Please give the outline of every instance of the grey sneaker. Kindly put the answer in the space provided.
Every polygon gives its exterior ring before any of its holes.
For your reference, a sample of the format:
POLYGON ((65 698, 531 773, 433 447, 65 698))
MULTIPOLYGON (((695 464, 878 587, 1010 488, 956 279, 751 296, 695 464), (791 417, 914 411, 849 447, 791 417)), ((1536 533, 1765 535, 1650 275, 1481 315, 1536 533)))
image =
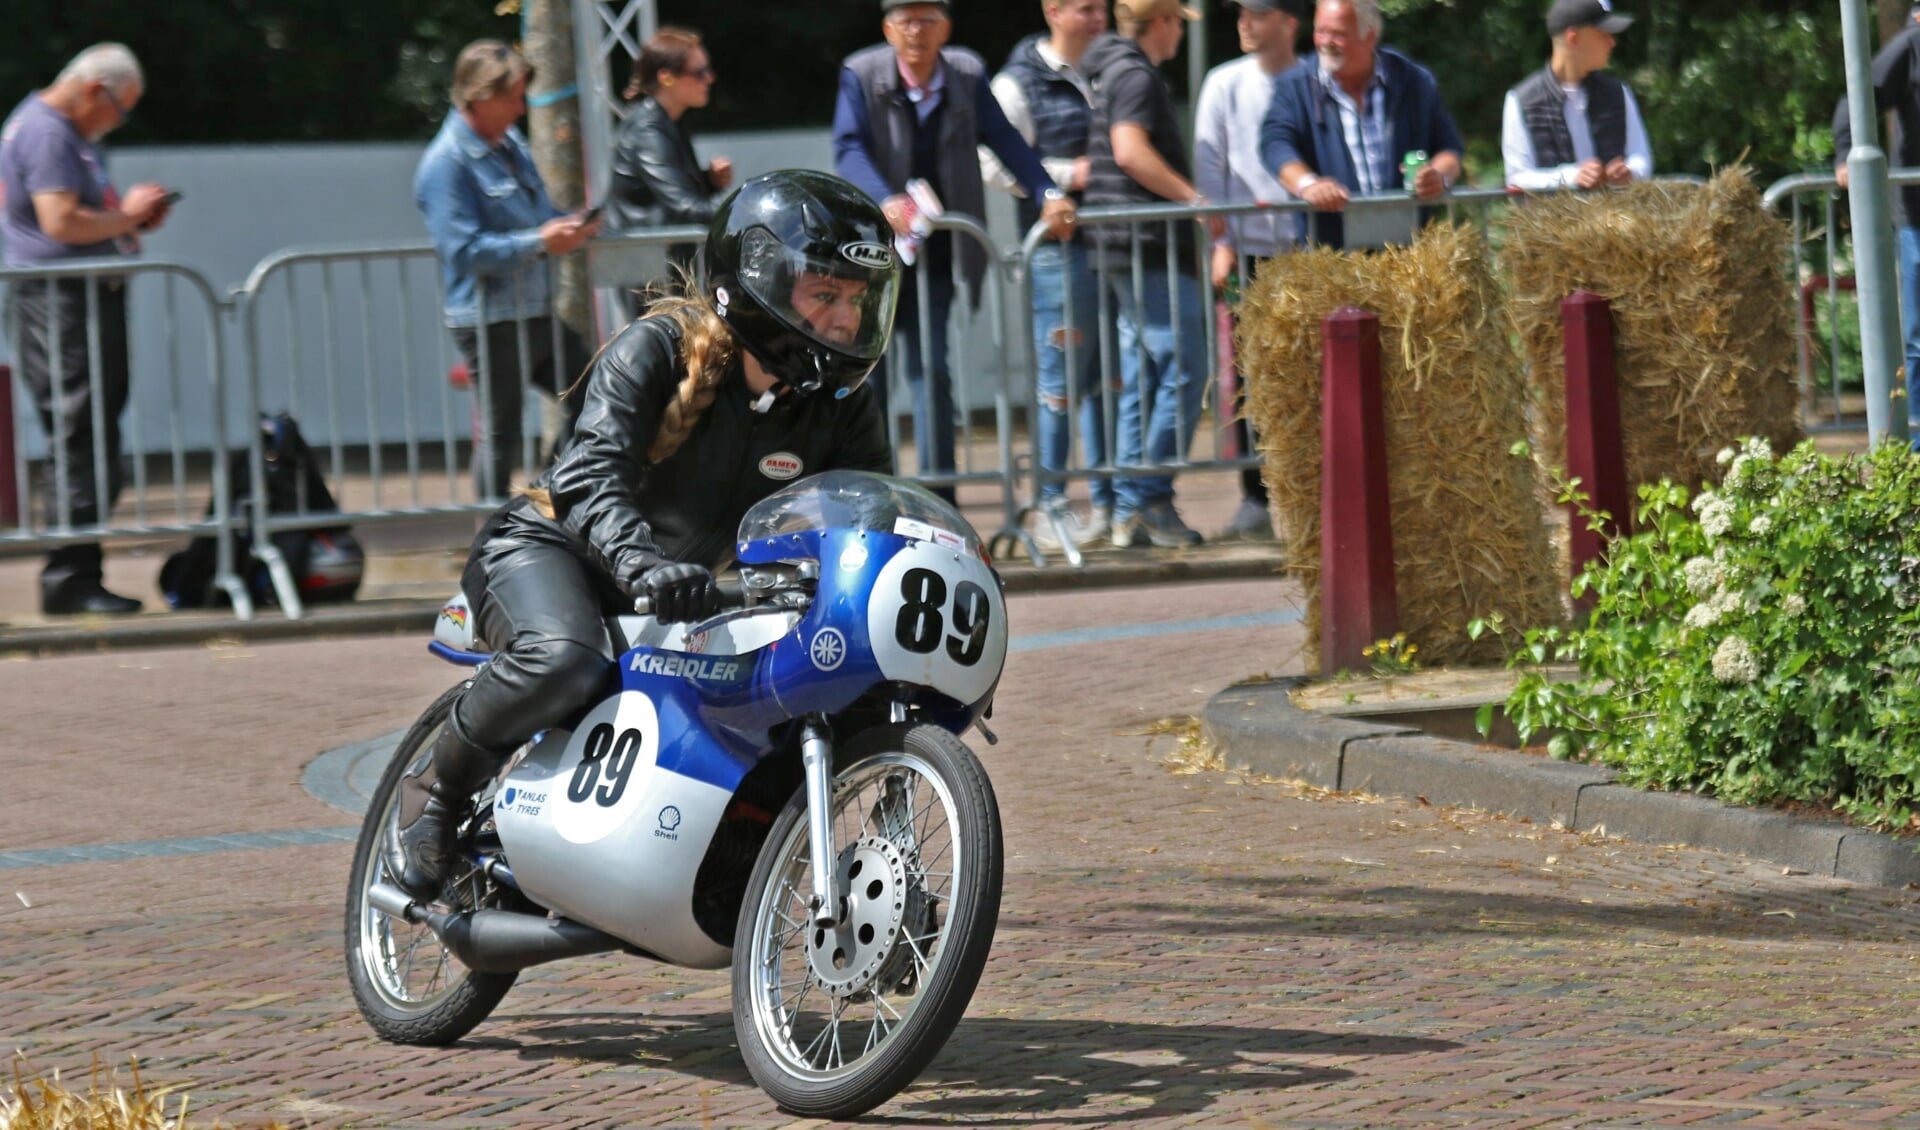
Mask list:
POLYGON ((1265 505, 1250 498, 1243 498, 1230 522, 1213 540, 1222 542, 1235 541, 1274 541, 1274 531, 1270 515, 1265 505))
POLYGON ((1184 523, 1171 501, 1161 500, 1149 504, 1135 516, 1135 526, 1153 545, 1168 548, 1181 548, 1201 544, 1203 537, 1184 523))

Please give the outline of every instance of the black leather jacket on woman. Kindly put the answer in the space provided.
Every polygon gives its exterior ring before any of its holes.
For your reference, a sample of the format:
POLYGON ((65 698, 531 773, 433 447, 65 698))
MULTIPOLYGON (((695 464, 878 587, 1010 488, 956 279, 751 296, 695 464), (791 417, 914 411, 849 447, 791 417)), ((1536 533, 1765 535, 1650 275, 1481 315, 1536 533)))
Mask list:
POLYGON ((572 441, 538 483, 550 492, 557 518, 548 520, 522 498, 502 510, 495 536, 533 539, 567 546, 609 574, 627 594, 638 593, 641 574, 664 559, 717 566, 729 560, 740 520, 751 506, 797 478, 834 468, 891 472, 890 450, 870 382, 846 397, 782 395, 765 413, 754 412, 740 361, 722 380, 714 400, 677 451, 656 466, 645 458, 667 405, 684 372, 676 327, 664 318, 634 321, 608 344, 592 368, 572 441))
POLYGON ((616 230, 710 223, 724 195, 713 191, 705 169, 699 164, 688 132, 651 97, 643 97, 632 109, 618 135, 612 161, 612 179, 606 206, 610 228, 616 230))

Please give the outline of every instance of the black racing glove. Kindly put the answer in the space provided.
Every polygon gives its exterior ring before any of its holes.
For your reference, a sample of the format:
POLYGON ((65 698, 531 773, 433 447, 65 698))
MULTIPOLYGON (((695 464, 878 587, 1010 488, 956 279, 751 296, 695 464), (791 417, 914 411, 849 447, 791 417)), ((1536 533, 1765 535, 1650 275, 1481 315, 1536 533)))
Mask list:
POLYGON ((669 562, 652 567, 640 579, 640 593, 651 599, 651 614, 660 621, 669 623, 703 620, 719 612, 722 606, 722 595, 710 570, 698 564, 669 562))

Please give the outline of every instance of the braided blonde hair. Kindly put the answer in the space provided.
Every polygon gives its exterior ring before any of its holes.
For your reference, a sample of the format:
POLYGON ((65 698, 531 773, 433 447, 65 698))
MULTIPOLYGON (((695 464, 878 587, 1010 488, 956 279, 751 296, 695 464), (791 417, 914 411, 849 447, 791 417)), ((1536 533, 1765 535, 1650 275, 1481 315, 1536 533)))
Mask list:
MULTIPOLYGON (((738 346, 732 331, 704 295, 698 292, 683 272, 679 286, 671 290, 650 290, 646 295, 650 300, 642 319, 660 318, 671 319, 678 331, 685 369, 645 455, 649 463, 658 464, 671 457, 683 444, 714 399, 719 385, 735 358, 738 346)), ((523 491, 542 515, 550 519, 556 516, 549 490, 531 486, 523 491)))

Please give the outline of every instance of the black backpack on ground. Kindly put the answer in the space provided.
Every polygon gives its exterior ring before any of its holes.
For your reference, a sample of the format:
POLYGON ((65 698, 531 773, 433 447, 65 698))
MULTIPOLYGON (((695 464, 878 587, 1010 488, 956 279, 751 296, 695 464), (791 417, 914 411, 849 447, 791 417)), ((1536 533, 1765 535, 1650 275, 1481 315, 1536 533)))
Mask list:
MULTIPOLYGON (((345 601, 353 598, 364 574, 364 552, 346 525, 318 529, 279 531, 271 538, 287 562, 303 602, 345 601)), ((265 442, 264 476, 269 513, 329 512, 339 508, 292 416, 281 414, 260 419, 265 442)), ((169 606, 177 610, 227 604, 227 594, 213 583, 218 566, 216 538, 196 537, 187 548, 169 556, 160 571, 160 588, 169 606)), ((235 541, 235 568, 245 580, 256 605, 273 605, 278 602, 267 568, 251 560, 252 475, 249 451, 239 450, 229 455, 228 478, 232 494, 232 513, 246 521, 235 541)))

